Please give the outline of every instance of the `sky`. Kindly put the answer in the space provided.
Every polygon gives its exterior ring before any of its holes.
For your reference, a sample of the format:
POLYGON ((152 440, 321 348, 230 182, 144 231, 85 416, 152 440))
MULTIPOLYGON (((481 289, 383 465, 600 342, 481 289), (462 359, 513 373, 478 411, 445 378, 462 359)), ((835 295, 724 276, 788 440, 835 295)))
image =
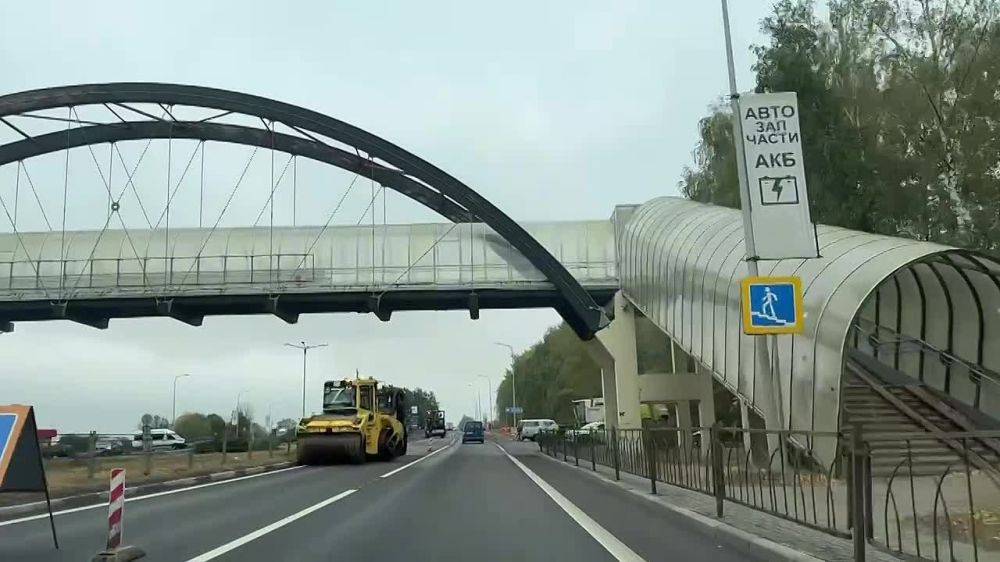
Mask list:
MULTIPOLYGON (((208 2, 140 3, 21 2, 0 4, 0 94, 67 84, 124 81, 157 81, 217 87, 270 97, 326 113, 391 140, 458 177, 518 221, 605 219, 615 206, 678 193, 677 184, 697 142, 697 122, 728 91, 719 3, 670 0, 572 1, 477 3, 461 1, 399 2, 208 2)), ((387 324, 370 315, 305 315, 293 326, 272 317, 211 317, 198 329, 167 319, 115 320, 103 331, 67 322, 18 323, 14 333, 0 336, 0 403, 33 403, 41 426, 68 432, 130 432, 143 412, 171 416, 174 376, 191 373, 177 383, 177 411, 230 412, 239 396, 262 420, 270 409, 274 419, 299 415, 302 395, 301 355, 284 342, 328 343, 328 347, 309 353, 308 409, 319 409, 322 380, 362 372, 395 384, 434 390, 452 420, 473 412, 478 390, 486 410, 490 383, 495 387, 511 360, 500 340, 522 352, 561 320, 553 310, 484 311, 478 322, 461 312, 397 312, 387 324)), ((741 90, 752 87, 750 44, 762 41, 758 22, 769 12, 769 0, 731 1, 734 48, 741 90)), ((321 223, 334 194, 324 187, 349 181, 340 172, 302 169, 302 193, 298 224, 321 223)), ((31 166, 45 198, 61 197, 60 163, 42 158, 31 166)), ((400 223, 441 219, 389 195, 386 221, 400 223)), ((213 183, 229 182, 245 153, 221 148, 216 161, 229 164, 228 170, 210 172, 213 183)), ((73 167, 74 186, 97 181, 84 162, 73 167)), ((102 201, 80 196, 73 211, 81 218, 102 201)), ((0 169, 0 193, 9 193, 13 171, 0 169)), ((351 218, 368 205, 366 197, 354 197, 351 218)), ((251 216, 258 203, 249 198, 241 216, 251 216)), ((175 220, 192 222, 196 214, 180 214, 175 220)), ((265 175, 266 158, 255 163, 265 175)))

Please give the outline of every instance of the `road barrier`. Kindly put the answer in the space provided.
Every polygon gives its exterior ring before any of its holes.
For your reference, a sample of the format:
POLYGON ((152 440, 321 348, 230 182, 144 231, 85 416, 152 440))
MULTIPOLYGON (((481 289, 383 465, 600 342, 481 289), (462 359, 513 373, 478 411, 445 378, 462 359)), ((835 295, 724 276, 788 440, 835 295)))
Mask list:
POLYGON ((541 434, 536 438, 542 451, 556 459, 577 463, 579 454, 596 472, 598 464, 612 470, 617 480, 622 472, 648 479, 651 492, 661 482, 715 497, 717 516, 724 519, 726 503, 738 504, 796 522, 839 537, 854 539, 856 560, 864 560, 864 545, 919 560, 1000 560, 1000 468, 1000 431, 880 433, 865 432, 860 424, 842 432, 784 431, 719 427, 622 429, 596 430, 589 433, 541 434), (898 451, 890 463, 871 454, 873 448, 898 451), (816 462, 815 450, 832 451, 833 461, 826 465, 816 462), (575 457, 569 460, 566 449, 571 449, 575 457))
POLYGON ((125 469, 121 468, 116 468, 111 471, 109 498, 109 510, 108 517, 109 533, 107 543, 107 550, 113 550, 119 547, 122 541, 123 527, 123 518, 125 483, 125 469))

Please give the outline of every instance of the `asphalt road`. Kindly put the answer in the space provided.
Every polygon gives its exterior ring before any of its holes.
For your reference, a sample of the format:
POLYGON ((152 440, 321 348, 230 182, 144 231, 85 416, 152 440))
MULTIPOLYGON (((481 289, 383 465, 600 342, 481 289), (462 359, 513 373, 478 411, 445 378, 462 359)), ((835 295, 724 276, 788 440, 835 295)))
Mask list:
MULTIPOLYGON (((124 530, 125 542, 144 548, 150 561, 403 560, 532 560, 581 562, 615 560, 747 560, 657 506, 538 455, 535 444, 500 441, 512 458, 494 443, 461 445, 449 438, 411 442, 411 454, 390 463, 295 468, 126 502, 124 530)), ((53 550, 47 518, 0 524, 0 560, 87 560, 104 545, 107 511, 104 507, 58 514, 56 522, 62 549, 53 550)))

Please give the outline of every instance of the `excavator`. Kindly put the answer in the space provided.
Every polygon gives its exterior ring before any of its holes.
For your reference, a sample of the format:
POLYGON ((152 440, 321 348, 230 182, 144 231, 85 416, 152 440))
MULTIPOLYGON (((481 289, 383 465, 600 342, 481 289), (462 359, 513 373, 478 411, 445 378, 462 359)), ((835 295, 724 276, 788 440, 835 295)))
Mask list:
POLYGON ((297 445, 297 459, 299 464, 362 463, 369 459, 389 461, 407 452, 407 435, 404 422, 406 413, 404 391, 388 385, 381 387, 374 378, 359 378, 325 382, 323 394, 323 413, 301 419, 296 430, 297 445))

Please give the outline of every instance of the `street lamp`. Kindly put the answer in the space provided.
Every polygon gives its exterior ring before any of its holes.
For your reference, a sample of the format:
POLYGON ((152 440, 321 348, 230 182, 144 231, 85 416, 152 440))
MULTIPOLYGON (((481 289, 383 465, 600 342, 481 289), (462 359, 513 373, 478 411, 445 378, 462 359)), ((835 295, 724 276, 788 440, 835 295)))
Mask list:
POLYGON ((239 435, 239 411, 240 399, 243 394, 247 392, 245 389, 239 391, 236 398, 236 405, 234 413, 235 427, 235 438, 238 439, 239 435))
POLYGON ((514 363, 515 359, 514 349, 511 345, 501 342, 494 342, 496 345, 505 347, 509 350, 511 359, 511 374, 512 382, 511 386, 512 398, 512 411, 513 423, 512 427, 516 428, 517 424, 516 401, 516 391, 514 363))
POLYGON ((489 415, 490 419, 489 421, 491 424, 494 420, 493 403, 495 400, 494 394, 493 396, 492 382, 490 378, 484 375, 480 374, 476 376, 487 380, 489 389, 489 415))
POLYGON ((172 412, 171 426, 174 426, 176 421, 176 394, 177 382, 180 378, 189 377, 191 374, 182 374, 174 376, 173 385, 172 412))
POLYGON ((475 387, 477 392, 476 413, 477 419, 481 421, 482 417, 481 398, 480 390, 478 386, 471 382, 466 384, 470 388, 475 387))
POLYGON ((326 347, 327 344, 308 345, 305 341, 302 341, 298 344, 284 343, 285 346, 301 349, 303 353, 302 376, 303 376, 302 391, 302 418, 306 418, 306 363, 308 350, 318 348, 326 347))

